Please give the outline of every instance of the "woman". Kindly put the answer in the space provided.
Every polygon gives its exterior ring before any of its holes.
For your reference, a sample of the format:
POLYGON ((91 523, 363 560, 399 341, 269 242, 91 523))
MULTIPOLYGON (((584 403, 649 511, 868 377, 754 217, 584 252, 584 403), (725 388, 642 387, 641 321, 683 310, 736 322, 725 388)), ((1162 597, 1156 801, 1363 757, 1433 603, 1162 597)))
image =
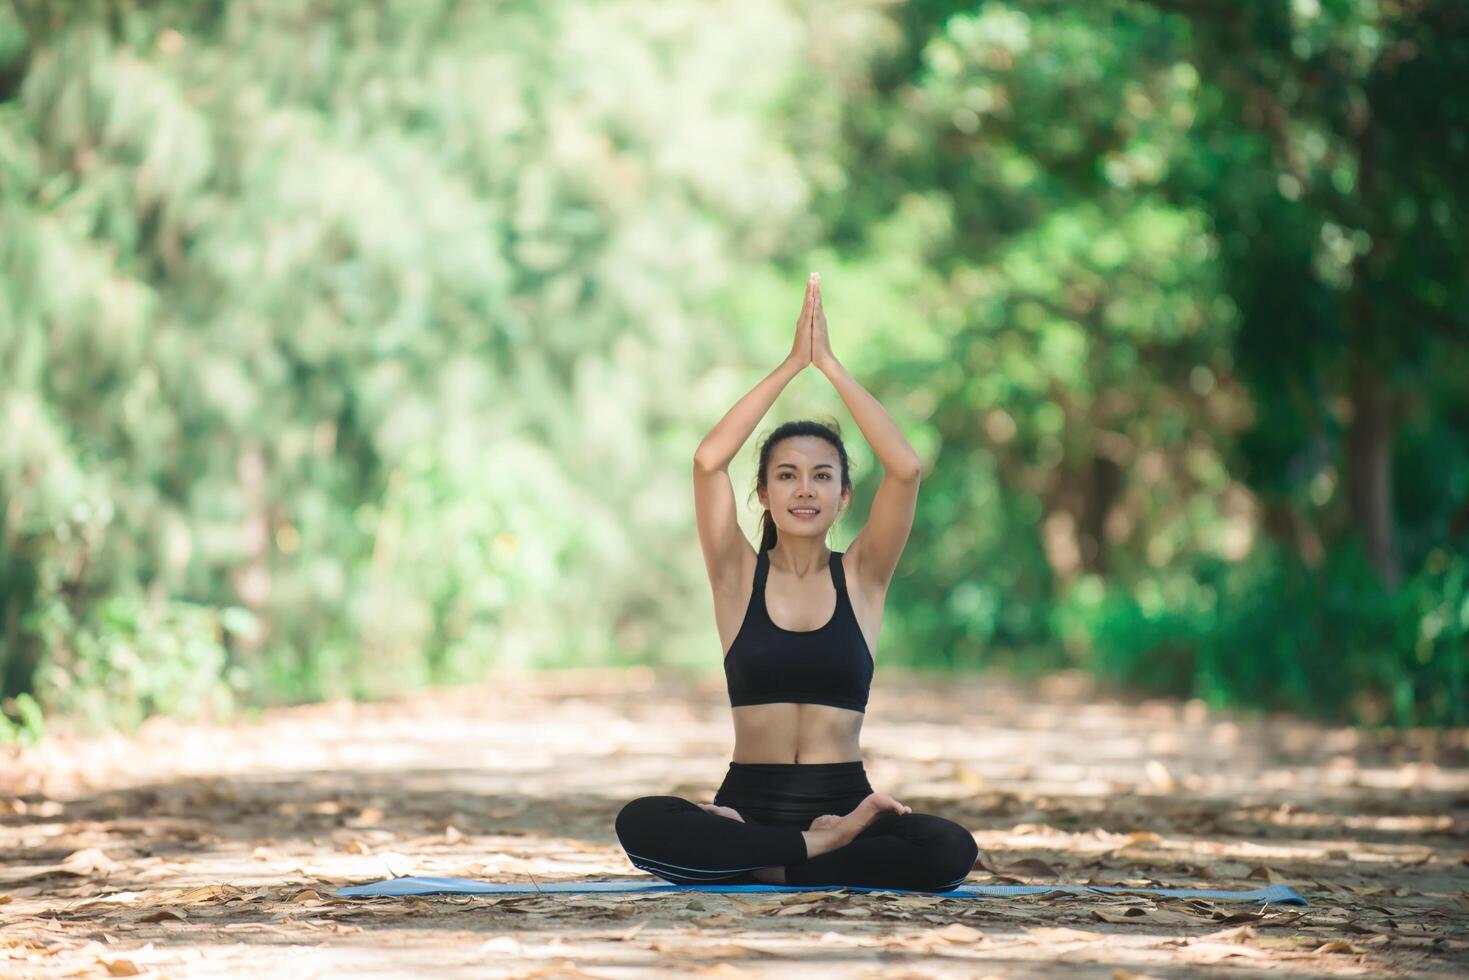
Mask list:
POLYGON ((946 818, 916 813, 887 794, 872 792, 858 746, 886 593, 911 528, 920 477, 920 459, 880 404, 848 374, 831 352, 817 276, 810 276, 791 354, 775 371, 739 401, 703 440, 695 456, 694 479, 699 536, 712 587, 736 734, 733 760, 712 805, 662 795, 630 801, 615 819, 618 838, 634 865, 674 883, 765 883, 948 891, 964 882, 979 851, 970 832, 946 818), (848 458, 838 433, 816 422, 789 422, 775 430, 761 448, 757 488, 764 512, 761 549, 755 553, 739 529, 727 467, 786 384, 810 363, 829 377, 882 462, 884 476, 871 507, 869 522, 844 554, 829 551, 824 535, 851 500, 848 458))

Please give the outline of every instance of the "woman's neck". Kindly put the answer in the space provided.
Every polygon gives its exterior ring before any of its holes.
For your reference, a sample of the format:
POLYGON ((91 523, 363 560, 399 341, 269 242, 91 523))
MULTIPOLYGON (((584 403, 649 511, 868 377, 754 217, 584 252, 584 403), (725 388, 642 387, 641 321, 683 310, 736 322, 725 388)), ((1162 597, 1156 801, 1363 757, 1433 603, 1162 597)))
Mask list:
POLYGON ((781 570, 798 578, 803 578, 822 571, 829 562, 832 552, 821 539, 792 539, 788 536, 780 539, 767 553, 770 563, 781 570))

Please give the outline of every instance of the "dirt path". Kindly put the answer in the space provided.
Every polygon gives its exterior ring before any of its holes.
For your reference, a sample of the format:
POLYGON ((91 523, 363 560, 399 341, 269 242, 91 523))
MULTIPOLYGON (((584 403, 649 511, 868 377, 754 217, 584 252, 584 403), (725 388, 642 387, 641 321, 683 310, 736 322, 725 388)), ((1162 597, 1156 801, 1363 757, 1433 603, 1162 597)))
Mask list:
POLYGON ((334 887, 404 873, 540 882, 593 877, 649 879, 626 862, 611 828, 617 809, 634 796, 669 793, 710 801, 728 762, 733 733, 719 677, 689 683, 639 670, 500 677, 481 688, 428 694, 385 705, 332 704, 272 712, 257 723, 207 729, 157 720, 133 737, 85 741, 56 738, 41 750, 0 752, 0 976, 400 976, 633 977, 667 971, 715 976, 1030 977, 1234 976, 1271 970, 1297 976, 1469 976, 1469 731, 1383 735, 1314 726, 1287 718, 1247 722, 1178 702, 1124 703, 1092 695, 1077 677, 1055 676, 1031 692, 988 677, 950 685, 884 672, 874 688, 863 744, 872 785, 921 811, 943 814, 973 830, 983 852, 970 882, 1155 883, 1181 887, 1247 888, 1285 880, 1311 901, 1307 908, 1133 896, 982 899, 830 892, 739 895, 537 895, 334 900, 334 887))

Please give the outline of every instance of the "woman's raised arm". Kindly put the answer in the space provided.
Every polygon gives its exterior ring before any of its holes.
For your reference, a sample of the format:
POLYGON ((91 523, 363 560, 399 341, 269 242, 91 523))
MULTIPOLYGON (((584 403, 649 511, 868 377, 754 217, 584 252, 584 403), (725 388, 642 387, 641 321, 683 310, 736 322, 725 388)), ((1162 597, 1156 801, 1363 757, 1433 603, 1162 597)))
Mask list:
MULTIPOLYGON (((726 414, 699 445, 694 458, 693 479, 698 533, 710 580, 715 595, 738 593, 742 583, 749 578, 747 565, 753 564, 755 554, 738 525, 734 491, 726 469, 786 384, 811 362, 811 317, 814 304, 814 275, 809 282, 792 349, 783 363, 742 398, 726 414)), ((716 617, 720 605, 716 600, 716 617)))
POLYGON ((883 478, 873 499, 867 523, 847 548, 862 584, 873 595, 885 595, 912 529, 923 462, 879 401, 846 370, 831 350, 829 332, 821 305, 818 279, 812 319, 813 331, 813 362, 834 386, 884 468, 883 478))
POLYGON ((779 366, 737 402, 702 440, 694 456, 696 468, 706 471, 724 470, 738 453, 785 386, 811 362, 811 324, 816 278, 814 274, 809 279, 791 352, 779 366))

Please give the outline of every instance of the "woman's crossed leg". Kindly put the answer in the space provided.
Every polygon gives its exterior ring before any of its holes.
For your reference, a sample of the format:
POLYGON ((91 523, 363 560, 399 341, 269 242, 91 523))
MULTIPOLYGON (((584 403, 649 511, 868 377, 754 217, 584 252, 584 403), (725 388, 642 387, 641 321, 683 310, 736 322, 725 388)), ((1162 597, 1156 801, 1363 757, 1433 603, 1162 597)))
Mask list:
POLYGON ((871 794, 849 814, 818 816, 804 832, 797 827, 747 822, 734 810, 668 796, 643 797, 625 805, 616 820, 617 835, 632 864, 676 884, 760 882, 948 891, 965 881, 979 850, 969 832, 951 820, 927 814, 918 814, 885 794, 871 794))

